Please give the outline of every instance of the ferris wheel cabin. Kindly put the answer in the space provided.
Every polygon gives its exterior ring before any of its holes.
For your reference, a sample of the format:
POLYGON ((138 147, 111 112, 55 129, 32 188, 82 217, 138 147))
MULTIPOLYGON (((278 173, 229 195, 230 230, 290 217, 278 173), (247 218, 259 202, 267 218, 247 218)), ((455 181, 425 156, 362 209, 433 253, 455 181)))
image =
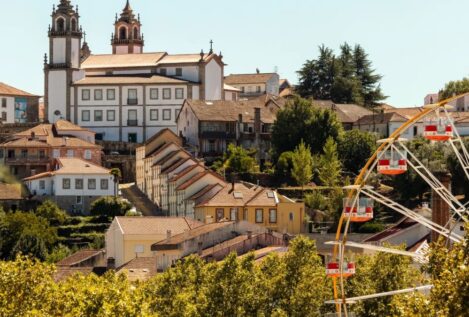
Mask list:
POLYGON ((341 273, 340 264, 337 262, 329 262, 326 267, 326 275, 330 277, 341 277, 341 276, 345 277, 349 277, 353 275, 356 271, 354 262, 344 262, 344 264, 341 273))
POLYGON ((433 141, 438 141, 442 142, 447 141, 453 137, 453 126, 448 118, 440 117, 432 118, 425 120, 424 125, 425 125, 423 135, 427 139, 433 141))
POLYGON ((354 198, 344 198, 344 204, 343 202, 344 207, 343 212, 345 217, 350 218, 350 222, 366 222, 373 219, 373 200, 369 198, 362 197, 354 204, 354 198))

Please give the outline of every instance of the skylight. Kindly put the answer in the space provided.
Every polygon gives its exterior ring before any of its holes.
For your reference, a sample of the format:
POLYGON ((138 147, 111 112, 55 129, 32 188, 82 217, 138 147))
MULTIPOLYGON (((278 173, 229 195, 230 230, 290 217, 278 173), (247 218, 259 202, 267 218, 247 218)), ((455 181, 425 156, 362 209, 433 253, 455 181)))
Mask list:
POLYGON ((234 195, 235 199, 243 199, 243 194, 240 192, 234 192, 234 195))

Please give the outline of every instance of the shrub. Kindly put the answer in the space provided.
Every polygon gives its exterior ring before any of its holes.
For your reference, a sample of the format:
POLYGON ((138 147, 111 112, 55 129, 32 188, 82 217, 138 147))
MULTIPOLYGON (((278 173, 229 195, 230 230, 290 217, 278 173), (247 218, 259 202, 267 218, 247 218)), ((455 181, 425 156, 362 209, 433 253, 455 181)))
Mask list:
POLYGON ((103 197, 98 199, 94 201, 91 207, 91 215, 98 216, 105 216, 109 217, 124 216, 132 207, 130 203, 118 197, 109 196, 103 197))

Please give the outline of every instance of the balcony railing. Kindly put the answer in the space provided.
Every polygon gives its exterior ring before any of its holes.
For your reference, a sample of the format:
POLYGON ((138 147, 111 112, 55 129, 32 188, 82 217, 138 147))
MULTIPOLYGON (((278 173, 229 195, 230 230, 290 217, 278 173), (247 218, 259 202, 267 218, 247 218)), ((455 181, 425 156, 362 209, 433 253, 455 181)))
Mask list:
POLYGON ((113 42, 111 43, 116 44, 143 44, 143 40, 139 39, 115 39, 111 41, 113 42))
POLYGON ((127 120, 127 126, 138 126, 138 120, 129 120, 131 119, 127 120))
POLYGON ((55 31, 51 30, 50 32, 49 30, 49 36, 56 37, 61 36, 65 36, 69 35, 78 37, 82 36, 82 32, 78 31, 55 31))
POLYGON ((200 134, 202 138, 213 139, 236 139, 236 133, 232 132, 222 131, 202 131, 200 134))
POLYGON ((130 105, 138 105, 138 99, 136 98, 128 98, 127 100, 127 104, 130 105))

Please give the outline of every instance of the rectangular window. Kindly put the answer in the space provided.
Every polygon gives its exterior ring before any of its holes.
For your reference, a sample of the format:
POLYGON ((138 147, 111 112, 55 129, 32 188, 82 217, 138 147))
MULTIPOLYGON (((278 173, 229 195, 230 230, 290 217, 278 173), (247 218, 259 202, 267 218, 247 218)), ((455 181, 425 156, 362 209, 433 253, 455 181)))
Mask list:
POLYGON ((256 223, 263 223, 263 209, 256 209, 255 214, 256 212, 256 223))
POLYGON ((222 208, 217 208, 216 211, 216 220, 217 222, 221 221, 224 217, 224 209, 222 208))
POLYGON ((68 149, 70 150, 67 150, 66 156, 69 157, 69 158, 74 157, 74 150, 68 149))
POLYGON ((22 149, 21 152, 21 158, 22 158, 26 159, 28 156, 28 150, 26 149, 22 149))
POLYGON ((71 182, 69 178, 64 178, 62 181, 63 189, 70 189, 71 185, 71 182))
POLYGON ((60 150, 58 149, 54 149, 53 152, 53 158, 57 158, 60 157, 60 150))
POLYGON ((87 160, 90 160, 92 155, 91 150, 85 150, 84 154, 84 158, 87 160))
POLYGON ((39 150, 39 157, 40 159, 44 159, 45 157, 45 150, 39 150))
POLYGON ((45 180, 40 180, 39 183, 39 189, 44 190, 45 190, 45 180))
POLYGON ((88 89, 83 89, 82 92, 82 100, 86 101, 90 100, 90 90, 88 89))
POLYGON ((272 223, 276 223, 277 221, 277 210, 275 209, 270 209, 269 212, 269 222, 272 223))
POLYGON ((90 121, 90 110, 82 110, 82 121, 86 122, 90 121))
POLYGON ((137 89, 128 89, 128 105, 137 105, 138 103, 137 93, 137 89))
POLYGON ((127 125, 130 126, 136 126, 138 125, 137 114, 137 110, 133 109, 132 110, 128 110, 128 120, 127 125))
POLYGON ((137 133, 128 133, 128 142, 131 143, 137 143, 137 133))
POLYGON ((107 110, 106 113, 107 121, 115 121, 115 110, 107 110))
POLYGON ((83 201, 82 198, 82 196, 76 196, 76 203, 77 205, 81 205, 83 201))
POLYGON ((230 220, 233 221, 237 221, 238 219, 238 209, 236 208, 231 208, 230 211, 230 220))
POLYGON ((109 187, 108 179, 101 179, 100 184, 101 190, 107 190, 109 187))
POLYGON ((170 99, 171 99, 171 89, 169 88, 164 88, 163 91, 163 99, 167 100, 170 99))
POLYGON ((157 100, 159 97, 159 93, 158 88, 151 88, 150 91, 150 99, 153 100, 157 100))
POLYGON ((2 108, 6 108, 7 106, 7 99, 6 98, 2 98, 2 102, 1 105, 2 103, 2 108))
POLYGON ((292 221, 293 221, 294 217, 293 213, 290 213, 289 216, 289 220, 292 221))
POLYGON ((158 119, 158 109, 151 109, 150 112, 150 120, 153 121, 157 121, 158 119))
POLYGON ((167 121, 171 120, 171 110, 169 109, 164 109, 163 112, 163 120, 167 121))
POLYGON ((7 121, 7 113, 6 112, 2 112, 2 113, 1 117, 2 121, 7 121))
POLYGON ((164 76, 166 76, 167 72, 166 68, 161 68, 160 70, 160 74, 164 76))
POLYGON ((94 100, 103 100, 103 90, 101 89, 95 89, 94 92, 94 100))
POLYGON ((88 189, 91 190, 95 190, 96 188, 96 179, 88 179, 88 189))
POLYGON ((103 121, 103 111, 101 110, 94 110, 94 120, 95 122, 99 122, 103 121))
POLYGON ((176 68, 175 72, 175 76, 179 76, 178 77, 182 76, 182 68, 176 68))
POLYGON ((182 88, 176 88, 175 91, 175 98, 178 99, 184 99, 184 89, 182 88))
POLYGON ((82 190, 83 188, 83 179, 75 179, 75 189, 82 190))
POLYGON ((115 100, 115 89, 107 89, 107 100, 115 100))

